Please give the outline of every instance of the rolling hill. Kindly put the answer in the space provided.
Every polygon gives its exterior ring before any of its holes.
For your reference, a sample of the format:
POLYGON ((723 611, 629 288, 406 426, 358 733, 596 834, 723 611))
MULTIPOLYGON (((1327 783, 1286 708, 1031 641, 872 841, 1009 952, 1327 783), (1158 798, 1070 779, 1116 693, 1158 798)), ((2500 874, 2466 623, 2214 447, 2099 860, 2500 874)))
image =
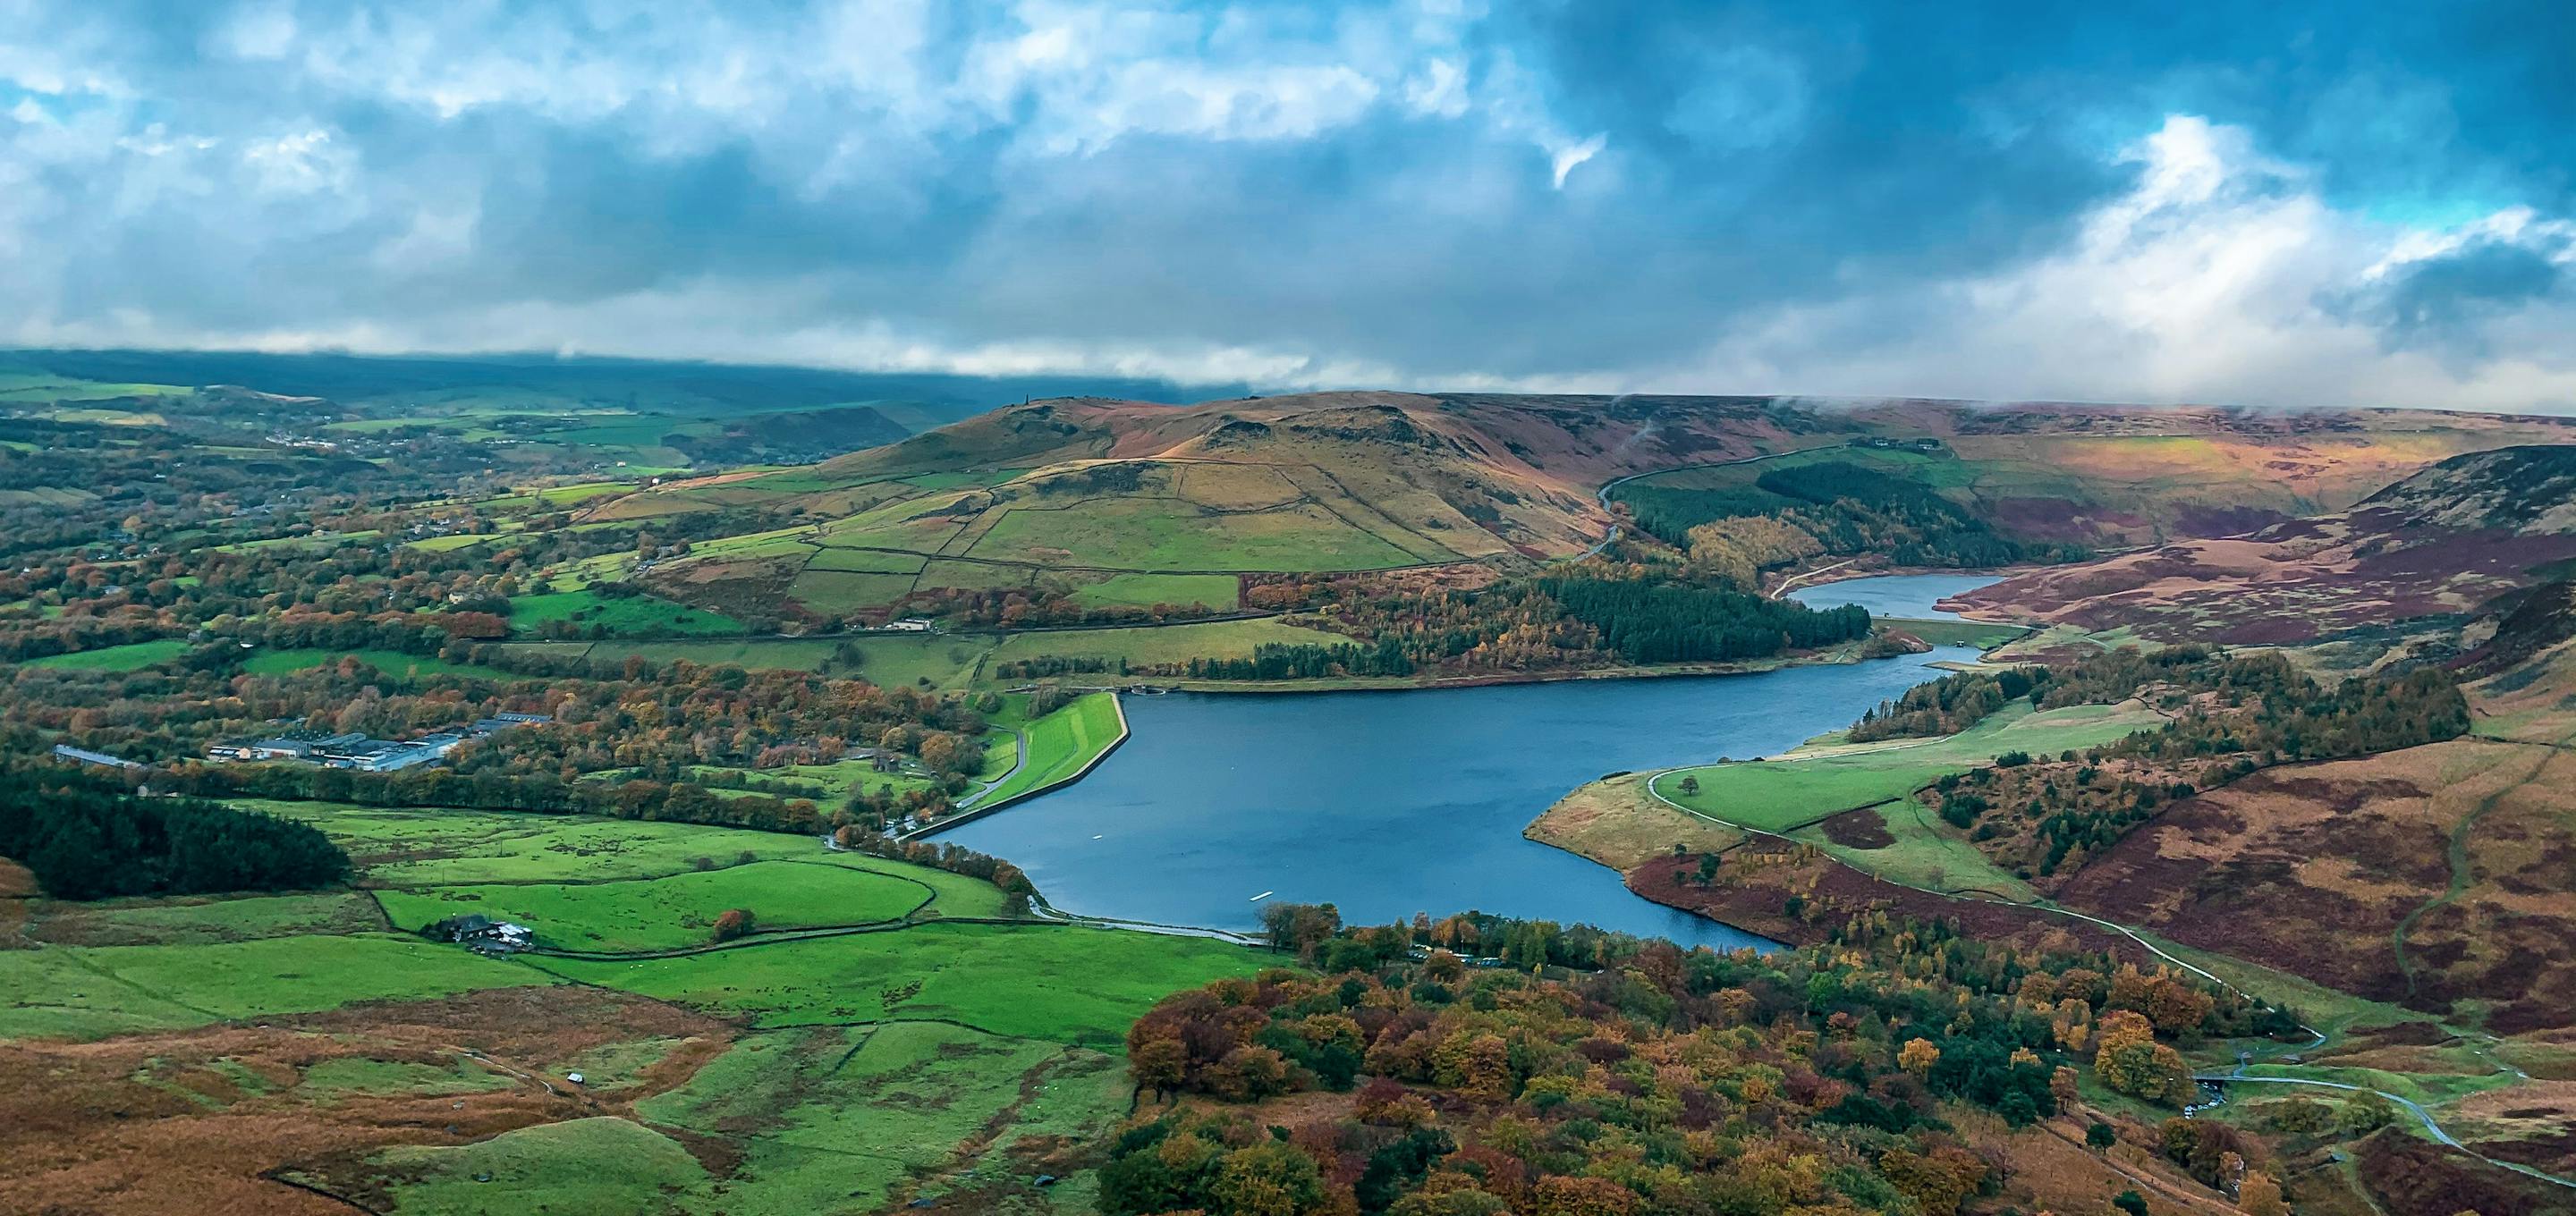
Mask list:
POLYGON ((2367 663, 2421 633, 2455 647, 2468 617, 2497 597, 2537 584, 2576 558, 2576 446, 2521 446, 2453 457, 2367 497, 2347 511, 2279 524, 2231 538, 2194 538, 2080 565, 2025 574, 1971 594, 1963 602, 1988 613, 2099 632, 2125 630, 2150 641, 2294 644, 2346 638, 2358 643, 2356 659, 2367 663))
POLYGON ((817 464, 675 480, 585 508, 583 520, 600 523, 728 513, 752 526, 647 571, 656 589, 712 608, 818 619, 882 616, 906 602, 1052 586, 1130 602, 1231 607, 1241 576, 1458 569, 1511 570, 1586 553, 1611 534, 1616 518, 1597 495, 1614 482, 1622 512, 1638 510, 1641 491, 1688 497, 1768 467, 1845 462, 1924 488, 2004 535, 2041 544, 2118 545, 2233 532, 2349 505, 2429 463, 2462 452, 2576 436, 2558 420, 2404 412, 2270 414, 2228 410, 1903 401, 1844 406, 1762 397, 1608 397, 1330 392, 1173 406, 1095 398, 1051 399, 1013 406, 817 464))

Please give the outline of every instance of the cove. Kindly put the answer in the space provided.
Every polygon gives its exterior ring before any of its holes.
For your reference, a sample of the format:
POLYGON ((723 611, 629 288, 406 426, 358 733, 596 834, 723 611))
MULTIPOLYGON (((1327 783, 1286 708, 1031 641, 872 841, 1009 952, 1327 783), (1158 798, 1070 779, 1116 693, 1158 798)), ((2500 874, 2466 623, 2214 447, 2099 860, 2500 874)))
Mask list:
POLYGON ((1243 930, 1256 928, 1262 902, 1334 902, 1347 923, 1377 923, 1470 910, 1575 923, 1724 949, 1765 943, 1765 939, 1635 897, 1610 868, 1521 837, 1522 828, 1569 789, 1611 772, 1777 752, 1849 723, 1865 709, 1937 674, 1932 662, 1974 659, 1972 649, 1944 648, 1931 653, 1845 665, 1798 667, 1752 675, 1585 681, 1394 692, 1125 696, 1132 738, 1082 781, 938 837, 1021 865, 1054 905, 1069 912, 1169 924, 1243 930))

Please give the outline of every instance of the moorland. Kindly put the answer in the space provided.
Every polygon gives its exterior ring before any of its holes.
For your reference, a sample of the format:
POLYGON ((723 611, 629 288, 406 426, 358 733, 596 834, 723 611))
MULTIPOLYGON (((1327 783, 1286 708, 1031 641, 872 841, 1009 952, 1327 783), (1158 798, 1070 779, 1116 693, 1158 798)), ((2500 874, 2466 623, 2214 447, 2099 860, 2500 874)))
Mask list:
POLYGON ((0 975, 0 1208, 35 1211, 1404 1213, 2541 1212, 2564 1210, 2576 1160, 2566 743, 2576 738, 2570 430, 2557 419, 2409 412, 1349 392, 1167 404, 976 385, 664 365, 22 352, 0 360, 0 975), (1798 749, 1756 761, 1701 754, 1531 800, 1531 835, 1617 869, 1636 896, 1767 934, 1780 948, 1725 953, 1465 908, 1358 926, 1327 905, 1264 904, 1262 933, 1136 932, 1057 910, 1011 860, 940 843, 941 829, 1081 779, 1126 737, 1118 689, 1312 690, 1699 673, 1869 660, 1939 644, 1984 652, 1798 749), (1942 621, 1805 607, 1781 591, 1868 572, 2003 570, 1942 621))

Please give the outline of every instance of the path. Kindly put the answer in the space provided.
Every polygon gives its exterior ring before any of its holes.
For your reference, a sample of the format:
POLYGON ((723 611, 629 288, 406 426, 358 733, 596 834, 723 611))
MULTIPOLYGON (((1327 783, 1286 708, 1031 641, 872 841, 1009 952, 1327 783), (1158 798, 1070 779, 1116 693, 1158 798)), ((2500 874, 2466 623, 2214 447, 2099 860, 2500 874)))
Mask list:
POLYGON ((2418 975, 2407 954, 2407 938, 2424 917, 2456 900, 2474 883, 2474 867, 2468 852, 2470 834, 2479 820, 2495 809, 2505 797, 2535 780, 2554 755, 2544 752, 2528 773, 2484 798, 2455 824, 2447 840, 2446 851, 2449 875, 2446 891, 2409 911, 2392 931, 2392 945, 2395 961, 2407 984, 2407 995, 2410 1000, 2417 995, 2418 975))
POLYGON ((1766 453, 1734 460, 1681 465, 1623 476, 1602 484, 1595 493, 1601 509, 1614 521, 1605 537, 1582 553, 1568 560, 1577 562, 1597 556, 1618 540, 1622 532, 1609 496, 1612 490, 1626 483, 1644 478, 1696 469, 1729 467, 1757 462, 1794 454, 1809 449, 1793 449, 1789 451, 1766 453))
MULTIPOLYGON (((1937 897, 1973 901, 2075 918, 2124 936, 2160 959, 2238 995, 2260 1002, 2262 998, 2172 954, 2123 924, 2045 903, 2022 903, 2012 900, 1932 889, 1902 882, 1853 866, 1854 870, 1880 882, 1937 897)), ((2365 1086, 2299 1078, 2242 1076, 2243 1063, 2228 1072, 2195 1074, 2195 1080, 2218 1080, 2301 1085, 2378 1094, 2414 1113, 2437 1142, 2489 1164, 2575 1190, 2576 1183, 2518 1163, 2492 1159, 2462 1144, 2440 1127, 2427 1109, 2410 1099, 2365 1086)), ((1679 769, 1670 769, 1650 774, 1643 786, 1658 801, 1684 813, 1742 832, 1770 837, 1792 844, 1805 844, 1781 833, 1736 823, 1700 812, 1662 795, 1655 782, 1679 769)), ((2304 1024, 2299 1028, 2316 1037, 2310 1048, 2326 1043, 2328 1035, 2304 1024)))
POLYGON ((2488 1164, 2569 1189, 2576 1189, 2576 1183, 2523 1164, 2488 1157, 2463 1144, 2441 1127, 2426 1108, 2411 1099, 2374 1088, 2346 1083, 2300 1078, 2243 1076, 2241 1064, 2235 1069, 2224 1072, 2196 1073, 2193 1079, 2225 1084, 2242 1083, 2285 1084, 2375 1094, 2405 1109, 2419 1120, 2429 1136, 2438 1143, 2488 1164))
POLYGON ((999 777, 986 783, 967 797, 954 805, 959 810, 969 809, 1020 772, 1027 764, 1029 753, 1028 739, 1024 730, 1012 729, 1015 745, 1015 759, 1012 767, 999 777))

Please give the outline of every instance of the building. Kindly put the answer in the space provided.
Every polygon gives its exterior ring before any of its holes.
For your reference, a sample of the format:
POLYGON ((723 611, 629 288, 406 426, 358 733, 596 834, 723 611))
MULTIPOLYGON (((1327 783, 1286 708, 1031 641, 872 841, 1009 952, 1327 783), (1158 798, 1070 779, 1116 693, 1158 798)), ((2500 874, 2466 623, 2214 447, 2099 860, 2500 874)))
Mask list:
POLYGON ((512 953, 533 948, 533 931, 528 927, 504 921, 496 921, 479 913, 446 919, 432 924, 425 931, 429 936, 464 945, 481 953, 512 953))
POLYGON ((55 745, 52 750, 53 757, 60 762, 86 764, 126 771, 140 771, 149 767, 141 763, 105 754, 64 745, 55 745))
POLYGON ((471 737, 483 737, 512 727, 543 724, 553 721, 549 715, 514 713, 501 713, 489 718, 477 720, 466 729, 471 737))
POLYGON ((900 632, 932 632, 933 625, 930 620, 922 618, 900 618, 888 622, 883 628, 887 631, 900 632))

